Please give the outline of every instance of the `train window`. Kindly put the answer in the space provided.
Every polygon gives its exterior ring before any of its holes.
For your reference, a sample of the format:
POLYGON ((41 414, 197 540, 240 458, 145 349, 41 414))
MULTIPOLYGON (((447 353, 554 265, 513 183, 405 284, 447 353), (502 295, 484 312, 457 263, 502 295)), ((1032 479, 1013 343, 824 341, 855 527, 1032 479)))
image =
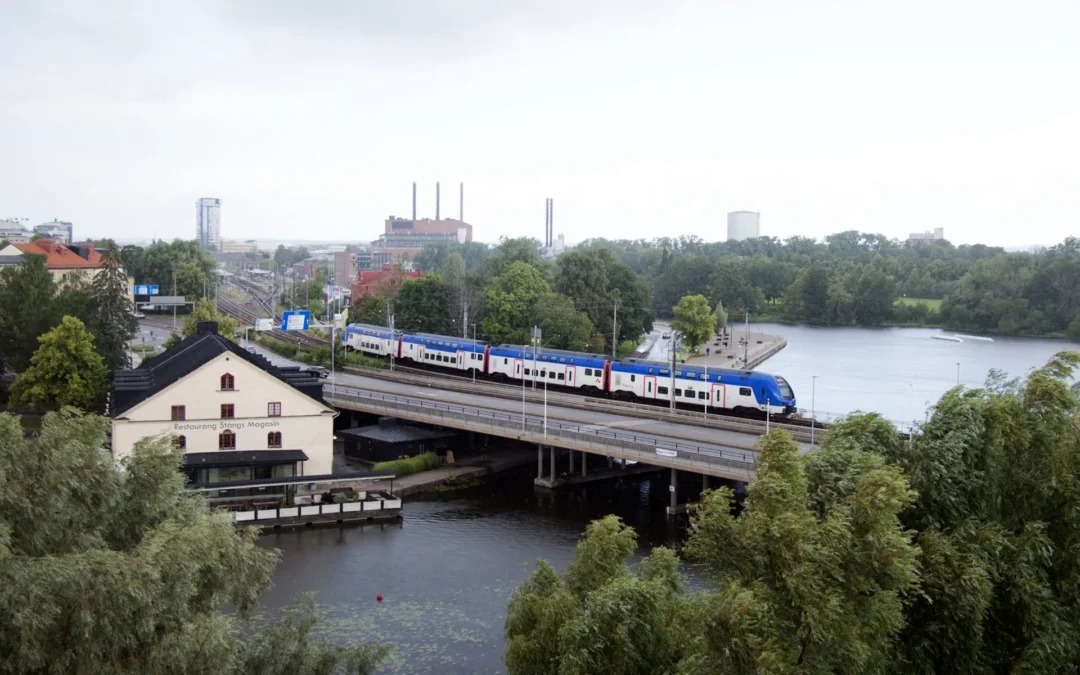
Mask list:
POLYGON ((530 370, 529 368, 525 368, 524 370, 524 374, 527 376, 530 375, 530 370))
POLYGON ((691 399, 695 397, 694 391, 690 390, 687 390, 686 395, 687 398, 691 398, 691 399))
POLYGON ((504 358, 504 364, 505 366, 508 362, 508 359, 506 358, 504 358))
POLYGON ((563 373, 558 373, 557 378, 557 379, 561 381, 565 379, 563 373))
POLYGON ((698 393, 698 399, 699 399, 703 400, 707 398, 707 393, 703 391, 702 391, 698 393))
POLYGON ((555 379, 556 377, 556 373, 555 371, 551 371, 548 376, 550 380, 551 379, 555 379))
POLYGON ((667 395, 668 393, 668 388, 664 386, 658 386, 657 389, 657 393, 660 395, 667 395))
POLYGON ((564 357, 560 357, 559 362, 561 363, 565 363, 566 359, 564 357))
POLYGON ((740 396, 752 396, 752 390, 748 387, 740 387, 739 392, 740 396))
POLYGON ((585 368, 584 371, 584 375, 587 376, 592 376, 592 369, 590 368, 585 368))
POLYGON ((663 376, 667 376, 670 375, 670 371, 666 369, 660 369, 659 374, 663 376))
POLYGON ((636 375, 632 374, 631 374, 630 378, 631 382, 635 382, 636 380, 636 375))
POLYGON ((652 373, 653 375, 654 369, 650 367, 648 370, 648 372, 651 376, 652 373))
POLYGON ((677 388, 674 391, 674 395, 677 397, 682 395, 682 390, 677 388))
POLYGON ((456 364, 456 357, 450 357, 449 361, 450 361, 451 364, 456 364))

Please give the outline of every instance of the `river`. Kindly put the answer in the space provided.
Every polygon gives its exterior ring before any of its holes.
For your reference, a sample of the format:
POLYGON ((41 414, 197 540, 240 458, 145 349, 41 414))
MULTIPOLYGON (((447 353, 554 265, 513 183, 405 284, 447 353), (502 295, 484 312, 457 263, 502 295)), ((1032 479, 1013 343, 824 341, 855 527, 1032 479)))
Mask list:
MULTIPOLYGON (((563 571, 587 522, 608 513, 616 513, 637 528, 643 549, 680 538, 662 514, 668 499, 666 473, 652 478, 595 484, 550 494, 534 492, 527 469, 492 484, 407 502, 402 526, 311 529, 267 535, 260 540, 263 545, 280 549, 284 555, 262 604, 271 610, 292 601, 302 592, 313 591, 324 611, 319 631, 337 641, 381 640, 393 644, 394 654, 380 673, 504 673, 502 626, 509 593, 529 576, 526 566, 542 556, 563 571)), ((838 413, 859 409, 876 411, 893 420, 922 420, 926 407, 957 382, 957 362, 961 384, 979 387, 993 367, 1020 377, 1062 349, 1080 345, 1054 340, 994 337, 994 342, 971 341, 956 343, 930 339, 935 329, 818 328, 758 323, 753 329, 785 336, 789 345, 759 368, 788 378, 803 408, 810 409, 812 387, 817 410, 838 413)), ((694 500, 696 495, 680 480, 680 499, 694 500)), ((689 568, 686 572, 691 587, 701 584, 689 568)))

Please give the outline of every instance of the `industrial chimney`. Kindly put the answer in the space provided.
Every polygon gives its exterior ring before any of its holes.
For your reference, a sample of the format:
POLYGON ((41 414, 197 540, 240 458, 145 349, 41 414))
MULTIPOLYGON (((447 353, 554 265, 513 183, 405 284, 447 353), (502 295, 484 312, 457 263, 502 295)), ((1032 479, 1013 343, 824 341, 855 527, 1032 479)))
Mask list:
POLYGON ((553 198, 549 198, 548 232, 549 247, 554 247, 553 216, 554 202, 553 198))
POLYGON ((412 185, 412 219, 415 224, 416 219, 417 199, 417 185, 415 180, 412 185))
POLYGON ((436 184, 436 206, 435 219, 436 221, 440 220, 440 185, 438 181, 436 184))
POLYGON ((459 221, 464 222, 463 215, 463 209, 464 193, 463 182, 461 182, 459 187, 460 191, 459 198, 459 221))

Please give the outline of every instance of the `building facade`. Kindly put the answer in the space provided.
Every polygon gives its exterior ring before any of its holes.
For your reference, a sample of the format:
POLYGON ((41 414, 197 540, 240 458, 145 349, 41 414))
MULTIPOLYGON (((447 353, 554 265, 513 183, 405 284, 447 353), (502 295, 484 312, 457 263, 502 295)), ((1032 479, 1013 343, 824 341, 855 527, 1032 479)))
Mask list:
POLYGON ((217 198, 202 198, 197 201, 197 238, 203 250, 219 251, 221 246, 220 208, 221 200, 217 198))
POLYGON ((735 211, 727 214, 727 241, 741 241, 751 238, 756 238, 760 236, 760 213, 748 211, 735 211))
POLYGON ((944 240, 944 229, 940 227, 935 229, 931 232, 911 233, 906 241, 907 245, 912 246, 917 246, 933 244, 934 242, 944 240))
MULTIPOLYGON (((78 274, 84 275, 87 281, 91 281, 106 265, 102 256, 97 252, 92 244, 88 243, 66 246, 49 239, 40 238, 28 243, 10 244, 0 250, 0 262, 11 264, 17 259, 20 264, 27 256, 38 255, 45 257, 46 266, 55 284, 61 288, 78 274)), ((126 297, 134 304, 134 279, 128 275, 127 280, 126 297)))
POLYGON ((220 246, 220 253, 257 253, 259 249, 256 240, 222 240, 220 246))
POLYGON ((333 256, 332 281, 336 284, 348 288, 358 279, 358 271, 357 254, 349 252, 335 252, 333 256))
POLYGON ((15 220, 0 220, 0 241, 6 241, 11 244, 22 243, 29 243, 34 234, 34 232, 28 230, 19 222, 15 220))
POLYGON ((405 257, 411 259, 424 247, 447 242, 465 243, 473 240, 472 225, 457 219, 407 219, 391 216, 384 222, 384 232, 372 245, 372 267, 377 270, 385 263, 398 261, 405 257))
POLYGON ((201 322, 196 333, 135 369, 115 373, 110 400, 110 415, 113 421, 112 450, 114 460, 124 460, 142 438, 161 435, 172 437, 185 454, 184 467, 191 483, 201 486, 278 478, 329 476, 333 471, 333 420, 337 413, 321 401, 321 384, 312 376, 297 369, 277 368, 260 356, 251 354, 217 334, 217 323, 201 322))

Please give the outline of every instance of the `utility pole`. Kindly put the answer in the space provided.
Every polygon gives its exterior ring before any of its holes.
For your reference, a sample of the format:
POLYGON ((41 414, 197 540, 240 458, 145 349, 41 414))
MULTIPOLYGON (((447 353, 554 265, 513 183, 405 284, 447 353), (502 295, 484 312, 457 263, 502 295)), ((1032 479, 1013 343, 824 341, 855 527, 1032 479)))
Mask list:
MULTIPOLYGON (((468 338, 468 329, 469 325, 468 320, 468 302, 467 298, 463 296, 462 300, 463 302, 463 320, 462 324, 463 334, 463 338, 468 338)), ((475 337, 474 340, 475 343, 475 337)))
POLYGON ((175 264, 172 271, 174 289, 173 287, 174 294, 173 317, 173 330, 176 331, 177 327, 177 323, 176 308, 175 299, 177 296, 177 287, 175 269, 175 264))
POLYGON ((671 359, 671 376, 670 399, 670 408, 673 412, 675 409, 675 371, 677 342, 677 334, 673 331, 670 343, 671 347, 670 351, 671 359))
POLYGON ((748 350, 749 338, 748 315, 748 310, 746 311, 745 326, 744 355, 744 361, 743 366, 744 370, 748 370, 748 350))
POLYGON ((617 330, 617 301, 613 307, 613 347, 612 351, 613 359, 617 358, 617 347, 618 343, 617 330))
POLYGON ((391 340, 390 361, 390 370, 393 371, 394 367, 394 349, 396 343, 394 329, 394 318, 393 314, 389 314, 389 300, 387 301, 388 311, 388 320, 391 340))

